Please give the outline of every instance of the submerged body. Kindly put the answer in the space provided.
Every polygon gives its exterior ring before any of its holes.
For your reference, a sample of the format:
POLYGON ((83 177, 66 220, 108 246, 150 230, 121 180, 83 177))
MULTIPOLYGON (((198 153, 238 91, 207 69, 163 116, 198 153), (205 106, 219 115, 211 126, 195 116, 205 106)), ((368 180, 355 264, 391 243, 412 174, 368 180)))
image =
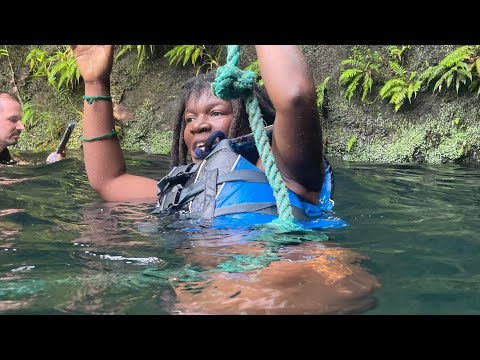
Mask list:
MULTIPOLYGON (((161 181, 128 173, 118 139, 114 134, 114 121, 110 93, 110 78, 113 62, 113 45, 77 45, 73 48, 79 70, 85 83, 85 95, 91 102, 85 101, 83 136, 89 140, 83 144, 85 167, 91 187, 106 201, 137 201, 158 203, 157 212, 168 211, 203 218, 214 227, 250 226, 269 222, 276 217, 272 188, 265 180, 264 167, 258 155, 251 157, 227 141, 205 158, 210 137, 220 132, 229 140, 251 133, 244 99, 223 100, 213 95, 211 88, 215 73, 201 74, 188 81, 183 88, 177 115, 173 116, 172 167, 176 167, 167 179, 161 181)), ((290 250, 274 249, 275 255, 253 270, 241 273, 224 269, 225 257, 234 258, 243 254, 248 261, 267 246, 259 241, 250 241, 234 228, 231 248, 216 244, 217 239, 226 237, 222 233, 211 239, 198 239, 186 248, 177 249, 185 254, 186 263, 202 270, 206 277, 199 284, 200 291, 192 291, 195 281, 172 279, 177 301, 175 305, 181 313, 272 313, 307 314, 339 312, 334 303, 345 299, 356 299, 360 293, 370 295, 379 284, 366 271, 354 265, 334 283, 322 269, 325 253, 322 248, 298 241, 290 250), (214 263, 218 271, 208 272, 210 265, 214 263), (265 282, 272 282, 272 287, 265 286, 265 282), (266 306, 265 300, 274 306, 266 306)), ((260 88, 255 82, 253 88, 265 125, 272 125, 271 150, 282 181, 289 190, 289 197, 297 210, 298 220, 320 227, 343 226, 343 221, 328 218, 328 212, 331 208, 331 171, 324 161, 322 132, 316 101, 315 81, 299 46, 291 45, 255 45, 264 86, 260 88)), ((183 235, 194 237, 198 229, 185 233, 185 227, 180 220, 176 225, 183 235)), ((339 257, 338 268, 348 268, 351 257, 339 257)), ((163 216, 159 221, 163 231, 168 230, 163 216)), ((328 264, 335 264, 333 258, 327 255, 328 264)))

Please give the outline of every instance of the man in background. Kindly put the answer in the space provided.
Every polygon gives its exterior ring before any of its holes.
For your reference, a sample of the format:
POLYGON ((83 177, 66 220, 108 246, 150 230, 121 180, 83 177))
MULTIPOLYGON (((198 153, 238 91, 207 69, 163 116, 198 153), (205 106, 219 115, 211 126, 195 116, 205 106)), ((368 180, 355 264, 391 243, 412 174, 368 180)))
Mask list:
MULTIPOLYGON (((5 164, 12 165, 17 163, 22 164, 21 162, 12 158, 7 146, 15 145, 18 141, 20 134, 25 128, 21 121, 22 117, 22 111, 20 103, 16 97, 8 93, 2 92, 0 95, 0 164, 5 164)), ((47 163, 53 162, 61 160, 65 157, 65 153, 59 154, 55 152, 49 155, 47 159, 47 163)), ((24 162, 23 164, 29 164, 24 162)))

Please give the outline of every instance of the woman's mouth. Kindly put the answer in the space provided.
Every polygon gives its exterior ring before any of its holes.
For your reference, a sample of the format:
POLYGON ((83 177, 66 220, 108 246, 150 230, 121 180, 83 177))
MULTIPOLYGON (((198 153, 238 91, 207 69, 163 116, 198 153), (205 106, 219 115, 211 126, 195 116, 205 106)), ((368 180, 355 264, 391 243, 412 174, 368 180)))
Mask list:
POLYGON ((215 131, 210 134, 208 138, 204 141, 199 141, 193 145, 193 152, 197 159, 205 159, 208 155, 219 142, 225 138, 225 134, 221 131, 215 131))

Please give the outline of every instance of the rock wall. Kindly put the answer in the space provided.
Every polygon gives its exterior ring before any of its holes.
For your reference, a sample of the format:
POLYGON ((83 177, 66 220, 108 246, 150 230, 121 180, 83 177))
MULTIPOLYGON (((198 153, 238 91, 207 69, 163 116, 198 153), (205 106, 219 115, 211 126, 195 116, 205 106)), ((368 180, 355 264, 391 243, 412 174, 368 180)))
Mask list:
MULTIPOLYGON (((354 161, 393 162, 406 162, 410 161, 436 163, 458 161, 478 161, 480 144, 479 99, 475 93, 450 90, 444 93, 433 95, 431 91, 420 91, 411 104, 406 104, 396 113, 388 102, 380 99, 377 95, 382 83, 375 83, 367 101, 361 102, 358 96, 354 96, 349 103, 343 95, 344 88, 338 81, 341 72, 340 62, 349 57, 352 45, 307 45, 301 47, 312 68, 317 85, 328 76, 332 78, 327 87, 327 104, 325 116, 322 120, 326 154, 354 161)), ((141 150, 151 153, 169 153, 171 135, 170 126, 175 115, 182 84, 197 71, 190 66, 170 66, 168 59, 163 57, 164 48, 158 47, 159 51, 146 60, 138 70, 136 52, 127 53, 115 63, 112 75, 112 91, 115 114, 122 129, 122 147, 131 150, 141 150)), ((32 77, 24 60, 32 45, 12 46, 8 48, 18 87, 22 97, 36 103, 43 114, 41 119, 25 133, 17 147, 24 150, 43 150, 56 147, 54 141, 42 143, 42 139, 61 137, 62 125, 74 120, 80 121, 75 134, 81 134, 83 85, 74 89, 66 102, 55 95, 44 79, 32 77)), ((415 45, 405 54, 405 66, 408 71, 423 71, 426 60, 431 65, 436 65, 456 45, 415 45)), ((9 91, 13 88, 10 66, 4 57, 0 57, 0 84, 2 89, 9 91)), ((253 46, 243 46, 240 65, 244 67, 256 58, 253 46)), ((368 46, 373 50, 386 55, 387 46, 368 46)), ((69 147, 80 147, 79 141, 72 141, 69 147)))

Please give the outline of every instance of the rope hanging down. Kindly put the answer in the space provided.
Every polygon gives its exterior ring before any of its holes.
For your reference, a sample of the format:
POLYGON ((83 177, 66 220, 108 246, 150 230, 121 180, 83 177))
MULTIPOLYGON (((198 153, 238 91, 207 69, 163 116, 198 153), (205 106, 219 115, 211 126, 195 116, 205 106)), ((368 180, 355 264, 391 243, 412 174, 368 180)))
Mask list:
MULTIPOLYGON (((242 71, 237 67, 240 55, 240 45, 228 45, 227 64, 217 69, 215 81, 211 85, 213 93, 218 97, 224 100, 229 100, 241 97, 245 97, 246 108, 249 118, 249 123, 253 133, 255 142, 263 164, 267 178, 273 190, 276 201, 279 218, 285 226, 287 221, 293 224, 294 219, 287 190, 276 165, 271 149, 266 132, 258 101, 253 92, 253 85, 256 79, 256 75, 251 71, 242 71)), ((295 226, 291 226, 290 229, 295 229, 295 226)))

